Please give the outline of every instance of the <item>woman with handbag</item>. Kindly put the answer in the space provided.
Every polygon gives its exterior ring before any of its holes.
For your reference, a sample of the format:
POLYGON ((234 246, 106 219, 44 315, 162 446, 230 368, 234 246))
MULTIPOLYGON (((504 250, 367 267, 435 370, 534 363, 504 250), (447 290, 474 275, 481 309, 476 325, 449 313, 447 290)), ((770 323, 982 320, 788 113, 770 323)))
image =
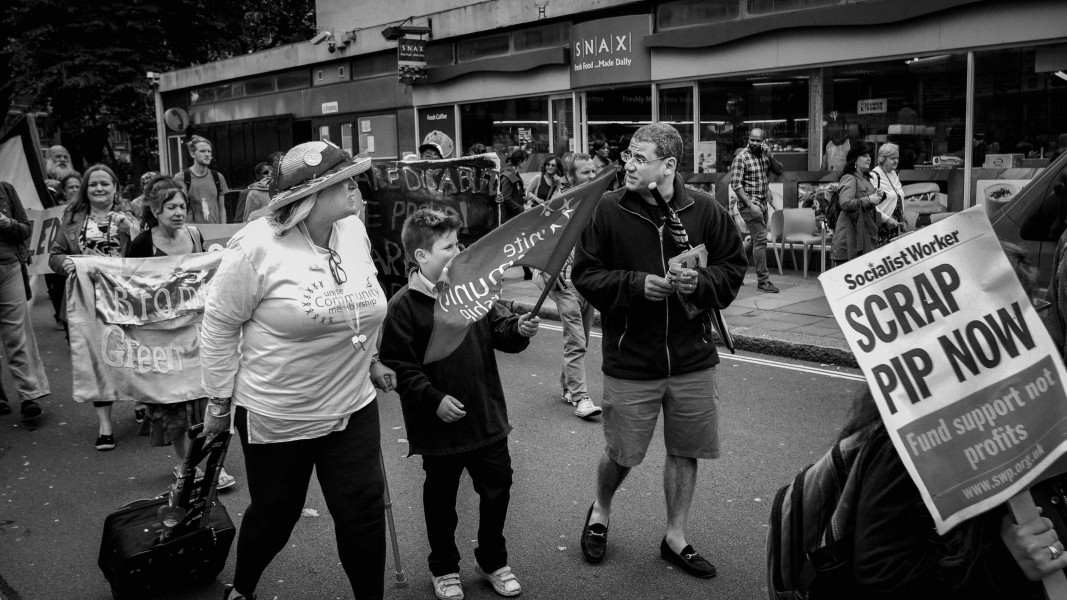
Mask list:
POLYGON ((339 557, 357 599, 382 599, 384 591, 385 544, 384 477, 380 455, 380 429, 375 387, 389 391, 395 384, 395 373, 378 360, 377 341, 386 313, 386 297, 377 280, 366 229, 358 215, 364 203, 355 177, 370 168, 370 158, 352 159, 347 152, 322 140, 294 146, 281 160, 267 218, 252 221, 231 238, 206 297, 200 344, 204 389, 210 395, 204 430, 209 439, 233 426, 239 433, 251 502, 240 525, 233 585, 225 588, 224 599, 252 598, 263 572, 286 545, 303 508, 313 470, 317 477, 335 526, 339 557))
POLYGON ((875 188, 869 173, 872 160, 869 148, 865 145, 860 145, 849 150, 845 167, 839 180, 838 191, 838 201, 840 212, 836 222, 833 238, 831 259, 838 265, 878 248, 878 227, 881 222, 895 227, 898 223, 890 217, 886 217, 877 210, 877 206, 886 199, 886 193, 875 188))
MULTIPOLYGON (((84 254, 119 258, 123 256, 131 239, 131 234, 139 230, 132 206, 121 197, 118 178, 110 168, 101 163, 88 168, 83 176, 77 199, 70 204, 60 221, 60 228, 50 250, 49 265, 54 272, 69 277, 75 273, 75 263, 70 257, 84 254)), ((95 444, 96 450, 107 451, 116 447, 111 422, 112 402, 94 402, 99 424, 99 434, 95 444)))
MULTIPOLYGON (((13 186, 6 182, 0 182, 0 338, 3 344, 3 349, 21 401, 21 416, 25 419, 37 418, 42 412, 37 400, 50 393, 49 385, 38 350, 32 327, 28 327, 30 316, 27 301, 30 296, 26 266, 27 257, 25 244, 32 232, 32 226, 18 195, 13 186)), ((6 415, 12 412, 5 399, 0 401, 0 415, 6 415)))

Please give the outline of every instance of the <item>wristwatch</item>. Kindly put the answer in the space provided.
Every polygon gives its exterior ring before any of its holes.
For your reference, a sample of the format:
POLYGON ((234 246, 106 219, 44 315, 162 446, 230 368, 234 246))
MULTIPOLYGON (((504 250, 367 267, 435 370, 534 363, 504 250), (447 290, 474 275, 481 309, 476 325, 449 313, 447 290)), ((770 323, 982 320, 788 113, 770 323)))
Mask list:
POLYGON ((207 409, 209 414, 214 417, 219 418, 227 416, 230 414, 230 407, 228 406, 211 403, 209 404, 207 409))

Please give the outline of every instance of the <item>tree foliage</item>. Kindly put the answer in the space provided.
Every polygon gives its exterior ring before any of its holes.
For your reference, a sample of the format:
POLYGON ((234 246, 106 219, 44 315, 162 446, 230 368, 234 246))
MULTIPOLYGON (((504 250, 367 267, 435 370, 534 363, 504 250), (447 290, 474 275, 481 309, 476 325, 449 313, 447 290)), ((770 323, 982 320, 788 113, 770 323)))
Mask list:
POLYGON ((154 101, 146 73, 174 70, 309 39, 315 33, 314 0, 15 0, 0 24, 0 39, 5 44, 0 52, 0 103, 6 108, 14 97, 29 97, 32 109, 48 112, 52 123, 62 131, 66 146, 89 161, 105 160, 106 139, 111 128, 131 134, 135 160, 147 161, 155 150, 154 101))

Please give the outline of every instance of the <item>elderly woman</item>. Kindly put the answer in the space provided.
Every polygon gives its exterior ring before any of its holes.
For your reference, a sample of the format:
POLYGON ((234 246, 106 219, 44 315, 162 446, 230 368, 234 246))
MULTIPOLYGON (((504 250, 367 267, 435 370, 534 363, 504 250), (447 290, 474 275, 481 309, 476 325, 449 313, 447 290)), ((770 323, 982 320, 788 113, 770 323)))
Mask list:
POLYGON ((886 193, 877 189, 872 182, 869 173, 872 160, 870 150, 866 145, 858 145, 850 150, 838 186, 838 200, 840 211, 835 227, 832 246, 832 258, 836 264, 841 264, 873 250, 878 247, 878 228, 880 223, 887 223, 894 228, 898 223, 890 217, 886 217, 877 210, 877 206, 886 199, 886 193))
POLYGON ((870 177, 876 188, 886 194, 885 200, 876 206, 884 220, 879 229, 879 243, 883 245, 899 235, 904 228, 903 207, 904 192, 897 171, 900 160, 900 151, 898 145, 891 143, 885 143, 879 149, 877 157, 877 166, 871 170, 870 177), (889 226, 889 220, 896 222, 896 226, 889 226))
MULTIPOLYGON (((186 196, 182 186, 166 175, 158 175, 143 184, 144 198, 142 213, 146 229, 129 244, 126 254, 126 258, 145 258, 180 255, 204 251, 203 235, 194 227, 186 224, 188 209, 186 196)), ((188 432, 190 427, 200 422, 206 407, 206 399, 185 402, 166 404, 154 403, 148 400, 143 401, 144 408, 136 410, 139 417, 148 419, 150 424, 150 446, 159 447, 173 444, 180 462, 171 470, 176 478, 181 475, 183 462, 189 448, 188 432)), ((218 476, 218 489, 229 488, 236 483, 236 479, 222 468, 218 476)))
POLYGON ((377 340, 386 312, 386 298, 377 280, 366 230, 358 215, 364 203, 354 177, 370 168, 370 158, 351 159, 343 150, 325 141, 298 144, 283 157, 277 176, 277 191, 268 206, 270 217, 251 222, 231 239, 207 295, 201 338, 203 384, 210 397, 204 427, 209 437, 231 427, 231 419, 241 441, 251 502, 241 523, 233 585, 226 588, 225 598, 252 598, 263 571, 287 542, 303 508, 313 468, 334 521, 339 556, 357 599, 381 599, 384 587, 385 533, 378 407, 374 387, 393 389, 396 374, 378 361, 377 340))
MULTIPOLYGON (((119 189, 119 182, 114 172, 106 165, 98 164, 88 168, 83 176, 77 198, 70 204, 60 221, 60 229, 50 250, 49 266, 56 273, 71 276, 75 271, 75 262, 69 257, 79 255, 92 255, 110 257, 123 257, 131 238, 131 233, 139 229, 130 204, 122 199, 119 189)), ((115 445, 111 422, 112 402, 94 402, 99 422, 99 434, 95 444, 97 450, 104 451, 113 449, 115 445)))

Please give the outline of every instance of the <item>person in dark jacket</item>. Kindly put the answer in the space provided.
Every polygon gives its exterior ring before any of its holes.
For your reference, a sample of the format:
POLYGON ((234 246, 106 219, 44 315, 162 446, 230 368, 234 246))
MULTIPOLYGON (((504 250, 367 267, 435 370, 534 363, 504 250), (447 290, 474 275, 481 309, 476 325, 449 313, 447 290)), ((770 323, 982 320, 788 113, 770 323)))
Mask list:
POLYGON ((425 473, 423 502, 430 552, 428 560, 436 596, 443 600, 464 598, 459 575, 460 554, 455 542, 457 493, 462 471, 466 469, 480 498, 476 570, 502 596, 516 596, 523 590, 510 568, 503 531, 510 495, 513 473, 506 439, 511 430, 494 351, 516 353, 526 349, 540 322, 529 313, 517 317, 495 302, 489 314, 471 326, 457 349, 446 358, 425 364, 424 359, 433 328, 437 291, 435 287, 443 269, 460 252, 457 234, 462 225, 457 215, 426 207, 411 214, 402 227, 402 241, 408 258, 419 265, 409 273, 409 283, 390 300, 380 352, 382 363, 395 370, 411 454, 422 454, 425 473))
POLYGON ((519 169, 529 157, 523 149, 515 149, 507 160, 505 168, 501 171, 500 184, 500 200, 502 205, 501 224, 522 213, 525 209, 525 191, 524 184, 519 173, 519 169))
POLYGON ((735 299, 747 267, 740 235, 726 211, 708 195, 686 188, 676 170, 684 147, 679 133, 670 125, 654 124, 637 129, 622 157, 625 162, 625 188, 604 195, 576 248, 572 279, 578 292, 601 312, 603 337, 603 402, 606 448, 598 465, 596 499, 589 508, 581 542, 584 557, 595 564, 603 559, 612 498, 631 468, 642 462, 662 407, 667 455, 664 471, 668 519, 665 537, 660 546, 661 556, 697 577, 714 577, 715 568, 686 542, 685 527, 696 478, 697 459, 719 458, 715 365, 719 362, 712 335, 711 308, 724 309, 735 299), (668 270, 668 259, 680 253, 647 186, 655 182, 668 206, 672 206, 693 245, 705 244, 707 252, 706 267, 668 270), (689 319, 682 298, 703 311, 689 319))

